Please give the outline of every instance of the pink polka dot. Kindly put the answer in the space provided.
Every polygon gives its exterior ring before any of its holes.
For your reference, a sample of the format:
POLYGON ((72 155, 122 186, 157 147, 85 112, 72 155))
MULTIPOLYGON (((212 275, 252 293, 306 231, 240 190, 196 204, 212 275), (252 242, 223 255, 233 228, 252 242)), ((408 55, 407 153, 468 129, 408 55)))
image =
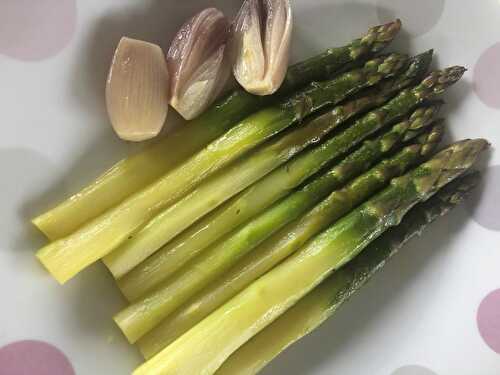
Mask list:
POLYGON ((70 41, 74 34, 76 26, 76 0, 0 0, 0 53, 16 59, 30 61, 41 60, 53 56, 64 48, 70 41))
POLYGON ((492 108, 500 109, 500 41, 486 50, 480 57, 474 68, 474 89, 477 94, 483 103, 492 108))
POLYGON ((424 367, 415 365, 408 365, 410 366, 405 366, 398 369, 391 374, 392 375, 437 375, 432 371, 424 367))
POLYGON ((500 231, 500 215, 498 215, 498 208, 497 204, 500 199, 500 191, 498 187, 500 184, 500 165, 487 168, 482 175, 482 179, 480 185, 475 189, 467 203, 467 207, 475 221, 484 228, 496 231, 500 231))
POLYGON ((497 289, 484 298, 479 307, 477 315, 477 322, 480 335, 488 346, 497 353, 500 354, 500 289, 497 289))
POLYGON ((422 35, 431 30, 438 22, 442 15, 445 2, 444 0, 421 0, 417 1, 413 0, 377 0, 377 13, 380 20, 383 23, 399 18, 403 21, 403 29, 414 36, 422 35))
POLYGON ((0 375, 75 375, 73 368, 69 361, 61 351, 50 344, 39 341, 25 340, 27 341, 19 341, 8 345, 0 349, 0 375))

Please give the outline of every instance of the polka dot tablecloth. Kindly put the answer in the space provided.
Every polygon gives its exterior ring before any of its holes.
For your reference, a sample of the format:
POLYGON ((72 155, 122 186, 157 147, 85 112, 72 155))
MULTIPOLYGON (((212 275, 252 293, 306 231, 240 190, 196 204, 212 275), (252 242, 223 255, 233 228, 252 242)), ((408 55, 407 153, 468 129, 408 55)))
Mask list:
MULTIPOLYGON (((110 165, 131 152, 131 146, 118 141, 109 126, 104 107, 104 83, 113 48, 122 35, 144 39, 166 46, 181 22, 203 7, 214 5, 233 15, 240 3, 233 0, 166 1, 162 0, 1 0, 0 5, 0 64, 2 116, 2 136, 0 140, 0 209, 0 292, 3 297, 0 309, 0 375, 73 375, 128 374, 141 360, 137 352, 127 344, 110 319, 124 304, 109 275, 97 264, 63 287, 58 286, 35 261, 33 253, 45 240, 28 225, 28 219, 82 186, 110 165)), ((369 26, 401 17, 405 30, 391 48, 414 54, 434 47, 437 66, 464 64, 469 70, 464 80, 447 94, 444 114, 448 120, 449 138, 485 137, 495 145, 481 165, 484 180, 466 205, 437 223, 409 246, 325 325, 290 349, 264 370, 263 374, 359 375, 500 375, 500 157, 495 148, 500 142, 500 2, 496 0, 471 1, 459 0, 343 0, 293 0, 296 18, 292 58, 301 59, 332 45, 340 45, 362 33, 369 26)))

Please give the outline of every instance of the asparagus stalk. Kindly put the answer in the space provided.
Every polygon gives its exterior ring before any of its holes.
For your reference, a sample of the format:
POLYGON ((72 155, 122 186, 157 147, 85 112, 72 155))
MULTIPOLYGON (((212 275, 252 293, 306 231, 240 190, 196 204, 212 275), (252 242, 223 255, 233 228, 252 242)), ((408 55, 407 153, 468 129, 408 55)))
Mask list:
MULTIPOLYGON (((392 157, 383 161, 376 166, 341 189, 333 192, 330 196, 301 218, 297 217, 306 210, 294 215, 295 208, 289 209, 290 213, 275 224, 277 228, 283 228, 270 237, 228 271, 218 273, 219 277, 213 281, 204 284, 206 288, 169 316, 157 327, 139 341, 139 349, 148 358, 157 353, 251 283, 298 249, 309 239, 326 228, 349 211, 386 185, 391 178, 398 176, 430 155, 442 137, 443 129, 441 124, 437 124, 418 139, 416 144, 409 145, 392 157), (286 226, 282 226, 290 221, 289 217, 297 219, 286 226)), ((368 166, 370 158, 377 159, 393 150, 401 143, 408 131, 413 128, 412 124, 425 127, 436 111, 433 107, 416 111, 420 116, 412 116, 412 120, 400 123, 384 135, 373 141, 367 141, 364 146, 322 177, 308 185, 303 190, 293 194, 279 204, 279 206, 297 207, 301 200, 311 199, 315 204, 328 192, 341 185, 334 182, 345 174, 349 174, 349 169, 359 160, 365 160, 368 166), (325 189, 317 193, 314 188, 325 184, 325 189)), ((237 246, 224 250, 229 253, 237 246)), ((198 261, 196 270, 202 265, 198 261)), ((177 279, 184 280, 180 274, 177 279)), ((190 274, 192 280, 192 270, 190 274)))
POLYGON ((301 250, 267 273, 135 371, 133 375, 201 374, 208 375, 214 373, 230 355, 246 342, 271 323, 318 285, 334 271, 350 261, 374 240, 391 227, 397 225, 408 211, 418 203, 428 199, 441 188, 464 173, 473 164, 480 153, 488 147, 486 140, 478 139, 455 143, 409 173, 392 181, 390 186, 337 222, 310 242, 301 250))
POLYGON ((86 267, 108 254, 155 216, 198 185, 201 181, 262 142, 314 112, 328 105, 335 104, 366 87, 373 86, 383 79, 395 75, 408 63, 408 57, 396 54, 375 58, 367 62, 364 67, 346 73, 333 80, 314 84, 278 104, 266 108, 247 118, 205 148, 146 188, 131 196, 123 202, 85 225, 72 234, 46 246, 37 253, 38 258, 50 272, 60 283, 64 283, 86 267))
MULTIPOLYGON (((248 116, 259 108, 271 104, 277 95, 265 97, 253 96, 242 90, 237 90, 223 99, 202 115, 140 153, 119 162, 106 172, 90 185, 46 213, 34 219, 33 222, 49 239, 54 240, 67 236, 89 221, 115 206, 134 193, 144 188, 230 129, 231 126, 248 116)), ((340 69, 353 62, 360 62, 371 54, 378 52, 390 43, 399 31, 401 26, 400 20, 384 25, 373 27, 361 38, 353 41, 344 47, 332 48, 317 56, 292 66, 288 70, 285 81, 279 91, 280 96, 287 95, 312 81, 320 81, 329 79, 340 69)))
MULTIPOLYGON (((406 72, 396 78, 388 80, 365 94, 331 110, 306 126, 268 144, 249 157, 241 160, 227 169, 157 216, 144 228, 103 259, 105 263, 116 278, 122 277, 140 263, 167 243, 202 216, 291 158, 312 143, 316 143, 329 132, 355 115, 382 104, 401 89, 409 86, 425 72, 432 58, 432 50, 414 58, 406 72)), ((341 145, 337 144, 326 149, 300 157, 300 161, 291 161, 257 184, 260 188, 253 188, 252 197, 246 197, 247 203, 251 201, 252 211, 257 212, 262 205, 276 200, 304 179, 304 174, 312 175, 316 171, 327 161, 346 151, 349 144, 341 145), (298 171, 290 174, 290 170, 298 171)), ((192 249, 192 243, 184 243, 182 247, 190 249, 182 253, 176 252, 180 256, 173 260, 169 259, 166 263, 172 265, 171 269, 178 269, 198 252, 200 248, 192 249)), ((242 222, 249 214, 240 210, 237 219, 223 225, 227 227, 215 235, 220 237, 242 222)), ((154 285, 155 279, 140 275, 142 279, 147 279, 143 286, 154 285)), ((218 223, 211 220, 209 224, 210 232, 214 233, 218 223)), ((160 276, 164 279, 173 274, 162 269, 160 276)))
POLYGON ((471 190, 478 184, 479 174, 473 174, 456 180, 441 190, 429 200, 414 207, 403 220, 401 224, 387 232, 368 247, 365 251, 344 267, 337 271, 320 285, 302 299, 283 315, 246 343, 232 355, 228 359, 216 373, 218 375, 252 375, 256 374, 279 354, 292 344, 311 332, 336 312, 336 310, 364 285, 411 239, 419 235, 427 226, 440 217, 445 215, 463 201, 471 190))

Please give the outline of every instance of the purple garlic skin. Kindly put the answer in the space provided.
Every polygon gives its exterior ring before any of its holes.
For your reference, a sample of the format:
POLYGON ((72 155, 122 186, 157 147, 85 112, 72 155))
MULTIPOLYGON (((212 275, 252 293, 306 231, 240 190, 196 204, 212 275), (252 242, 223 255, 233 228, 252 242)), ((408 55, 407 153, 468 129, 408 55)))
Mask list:
POLYGON ((230 27, 228 21, 222 12, 214 8, 208 8, 194 16, 183 25, 174 38, 167 55, 167 63, 170 76, 170 103, 185 119, 190 120, 196 117, 206 110, 218 97, 231 74, 231 64, 227 48, 230 27))

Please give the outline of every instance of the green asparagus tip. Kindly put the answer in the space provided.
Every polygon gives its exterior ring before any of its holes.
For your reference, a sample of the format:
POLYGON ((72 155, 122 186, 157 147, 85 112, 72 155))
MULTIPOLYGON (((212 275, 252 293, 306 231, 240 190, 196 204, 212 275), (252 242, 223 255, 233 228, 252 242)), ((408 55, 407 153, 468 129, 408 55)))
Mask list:
POLYGON ((432 59, 434 54, 434 50, 432 49, 430 49, 413 57, 414 61, 416 59, 421 60, 426 62, 430 62, 432 59))
POLYGON ((440 119, 433 123, 430 130, 422 134, 417 138, 417 142, 422 145, 420 153, 424 158, 433 154, 442 140, 445 132, 444 120, 440 119))
POLYGON ((466 68, 459 66, 455 66, 442 70, 438 70, 431 73, 429 75, 426 79, 423 80, 422 85, 430 89, 436 94, 440 94, 444 92, 446 88, 452 85, 462 78, 463 74, 468 70, 466 68))
POLYGON ((404 68, 408 66, 409 60, 408 56, 404 54, 395 53, 391 53, 391 54, 372 59, 365 64, 365 68, 372 68, 375 72, 387 74, 400 71, 404 68))
POLYGON ((440 111, 444 103, 443 101, 434 101, 429 104, 425 106, 416 109, 411 115, 409 119, 410 126, 409 129, 412 130, 419 130, 429 125, 431 122, 440 111))
POLYGON ((366 45, 367 44, 372 45, 372 52, 379 52, 389 44, 395 37, 400 31, 402 25, 401 20, 397 19, 393 21, 386 24, 380 25, 370 28, 366 35, 362 38, 361 43, 366 45))
POLYGON ((391 189, 381 193, 379 197, 372 200, 366 203, 367 209, 378 217, 384 217, 391 226, 398 225, 407 212, 408 206, 412 204, 412 199, 407 202, 398 198, 397 200, 392 194, 396 191, 411 191, 410 196, 416 194, 418 201, 426 201, 442 188, 457 178, 465 174, 479 157, 482 152, 488 148, 489 144, 485 139, 471 139, 458 142, 451 145, 437 154, 430 160, 420 165, 410 173, 396 178, 391 181, 391 189))
MULTIPOLYGON (((437 145, 437 136, 436 138, 436 143, 430 136, 432 129, 429 129, 435 124, 435 116, 438 112, 437 107, 436 109, 430 108, 419 108, 408 118, 395 125, 394 124, 395 135, 390 133, 383 137, 382 143, 384 152, 389 152, 397 143, 402 142, 407 145, 411 143, 410 148, 413 154, 423 154, 423 156, 428 155, 437 145), (425 152, 420 152, 423 147, 426 148, 425 152), (428 143, 432 143, 432 145, 426 146, 428 143)), ((434 130, 432 134, 436 135, 438 131, 434 130)))
POLYGON ((433 122, 429 129, 424 130, 415 140, 413 140, 411 145, 407 146, 408 148, 413 150, 413 152, 420 155, 424 159, 430 156, 434 153, 442 139, 445 131, 445 128, 442 123, 433 122))
POLYGON ((421 54, 411 57, 409 62, 409 66, 407 70, 404 74, 405 77, 410 78, 418 78, 422 77, 426 74, 431 63, 433 58, 433 50, 429 50, 421 54))
POLYGON ((445 121, 444 118, 440 118, 436 120, 432 123, 433 130, 434 129, 440 128, 443 130, 436 132, 440 134, 440 136, 435 138, 434 137, 436 133, 431 132, 429 135, 428 141, 430 142, 434 142, 436 143, 441 141, 442 136, 444 132, 445 125, 445 121))
POLYGON ((429 196, 457 177, 465 173, 476 161, 481 153, 485 151, 490 146, 489 142, 484 139, 467 139, 453 144, 438 153, 433 159, 426 163, 429 173, 415 180, 416 186, 422 197, 429 196))

